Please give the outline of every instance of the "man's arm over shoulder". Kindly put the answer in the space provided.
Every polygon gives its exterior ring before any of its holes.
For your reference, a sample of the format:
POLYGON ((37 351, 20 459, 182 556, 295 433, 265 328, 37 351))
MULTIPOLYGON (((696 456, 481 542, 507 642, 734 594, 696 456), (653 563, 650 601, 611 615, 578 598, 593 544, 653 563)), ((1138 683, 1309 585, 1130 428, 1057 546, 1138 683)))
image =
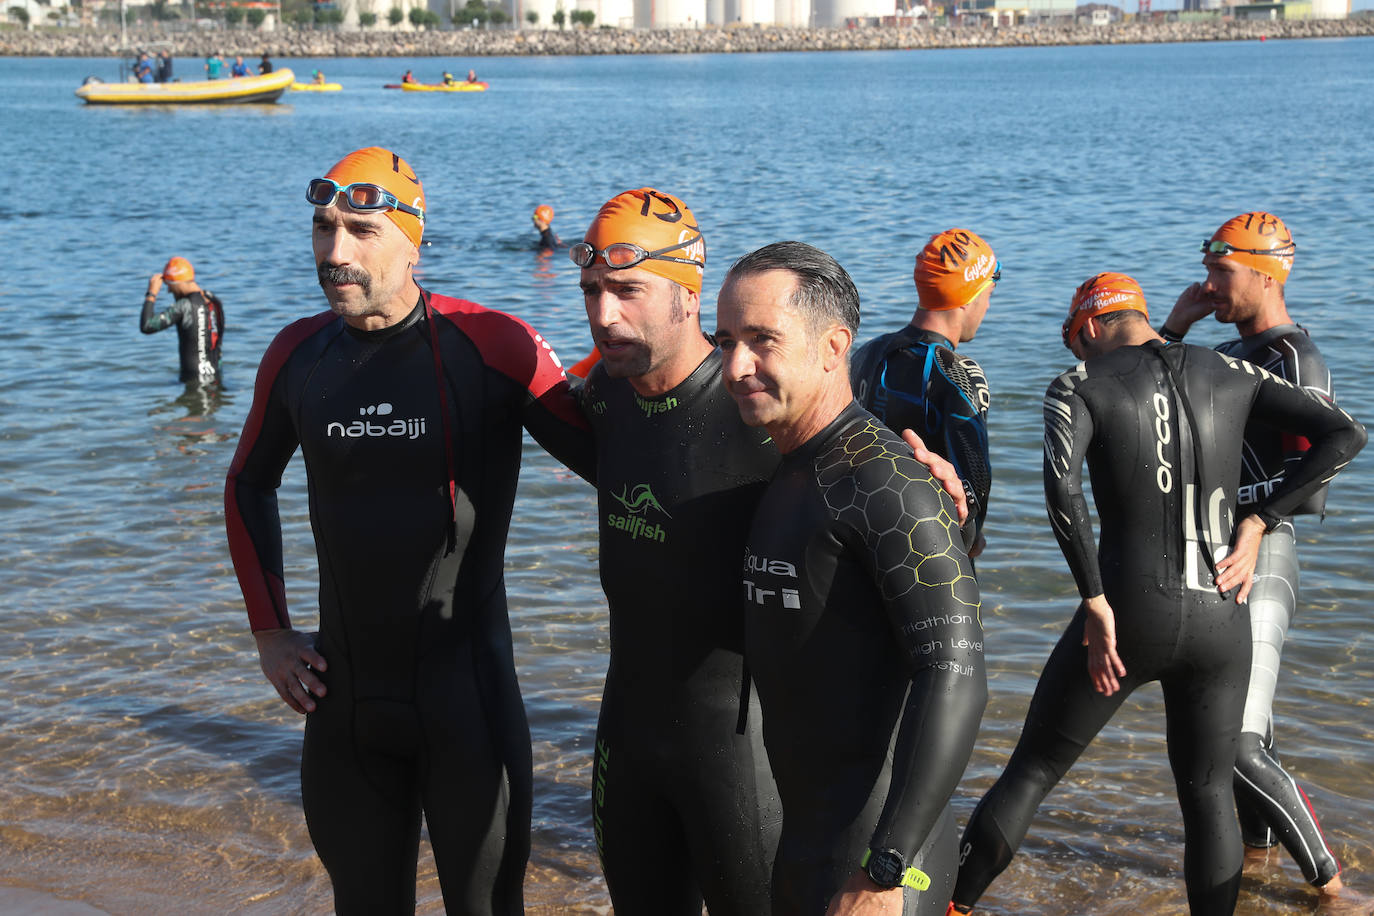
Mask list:
POLYGON ((890 788, 870 847, 898 849, 910 860, 928 836, 961 779, 975 743, 987 697, 978 586, 963 547, 952 500, 919 463, 895 447, 880 460, 866 463, 859 476, 859 487, 869 491, 869 510, 849 523, 862 533, 865 559, 880 590, 893 635, 908 662, 912 682, 899 725, 890 788))
POLYGON ((522 424, 543 448, 586 480, 595 480, 595 445, 591 430, 580 409, 577 397, 551 344, 521 318, 469 302, 431 294, 430 303, 475 343, 487 365, 523 392, 520 408, 522 424))
POLYGON ((1085 403, 1076 390, 1077 382, 1084 377, 1081 365, 1059 376, 1048 388, 1043 402, 1044 424, 1043 476, 1048 515, 1057 540, 1074 577, 1081 597, 1088 598, 1103 594, 1103 587, 1091 519, 1082 487, 1082 464, 1093 435, 1093 423, 1085 403))
POLYGON ((231 556, 243 595, 253 631, 291 627, 285 597, 281 531, 276 492, 283 471, 300 442, 281 389, 280 377, 292 353, 302 342, 328 324, 332 316, 325 314, 296 322, 279 333, 266 352, 259 366, 252 403, 227 477, 225 491, 225 521, 231 556))

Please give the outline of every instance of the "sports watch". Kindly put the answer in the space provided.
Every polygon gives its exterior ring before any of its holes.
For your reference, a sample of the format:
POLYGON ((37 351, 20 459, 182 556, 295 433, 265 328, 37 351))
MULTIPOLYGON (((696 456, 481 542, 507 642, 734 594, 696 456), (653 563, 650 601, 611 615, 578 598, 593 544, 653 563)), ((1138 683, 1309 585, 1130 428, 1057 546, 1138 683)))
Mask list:
POLYGON ((894 849, 874 850, 870 848, 864 854, 860 863, 870 880, 882 888, 910 887, 917 890, 926 890, 930 885, 930 879, 928 875, 914 866, 908 867, 902 854, 894 849))

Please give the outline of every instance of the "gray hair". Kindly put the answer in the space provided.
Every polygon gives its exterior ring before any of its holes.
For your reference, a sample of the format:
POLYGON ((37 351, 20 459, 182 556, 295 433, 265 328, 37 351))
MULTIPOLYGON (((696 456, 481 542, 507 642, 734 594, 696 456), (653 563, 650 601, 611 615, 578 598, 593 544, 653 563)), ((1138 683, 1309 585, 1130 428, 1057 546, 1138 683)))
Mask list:
POLYGON ((858 291, 850 275, 832 256, 806 243, 795 241, 783 241, 768 245, 742 257, 733 264, 726 275, 726 283, 734 277, 776 270, 788 271, 796 277, 797 286, 788 304, 802 312, 811 331, 818 332, 834 322, 843 326, 856 335, 860 320, 858 291))

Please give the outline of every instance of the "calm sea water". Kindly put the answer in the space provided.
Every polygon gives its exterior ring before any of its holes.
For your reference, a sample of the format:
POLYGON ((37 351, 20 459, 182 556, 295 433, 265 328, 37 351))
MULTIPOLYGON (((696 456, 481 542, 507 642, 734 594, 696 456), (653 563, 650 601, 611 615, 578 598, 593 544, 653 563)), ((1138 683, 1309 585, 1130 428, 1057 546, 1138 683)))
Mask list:
MULTIPOLYGON (((721 57, 280 61, 302 73, 321 66, 344 92, 286 97, 278 106, 133 110, 85 108, 70 94, 88 73, 114 78, 114 60, 0 60, 0 155, 11 197, 0 218, 7 269, 0 280, 0 596, 0 883, 45 889, 118 913, 329 912, 330 890, 307 837, 297 795, 301 724, 261 677, 222 534, 221 489, 263 349, 281 325, 324 307, 312 270, 304 183, 352 148, 381 143, 405 154, 426 184, 431 220, 421 266, 423 284, 522 315, 574 360, 589 349, 573 265, 530 251, 532 207, 552 203, 561 235, 575 239, 605 198, 650 183, 682 195, 699 215, 708 242, 707 325, 725 264, 774 239, 802 238, 830 251, 854 274, 864 299, 864 332, 893 330, 911 314, 913 255, 930 233, 956 223, 980 231, 998 251, 1005 272, 986 325, 967 351, 982 363, 993 387, 992 456, 997 471, 982 571, 992 698, 958 804, 962 820, 1014 745, 1035 678, 1076 601, 1044 516, 1040 476, 1040 394, 1069 360, 1057 328, 1074 286, 1097 270, 1126 270, 1141 281, 1159 319, 1199 271, 1197 243, 1228 216, 1257 207, 1283 214, 1301 245, 1288 300, 1328 356, 1343 404, 1368 422, 1374 415, 1367 345, 1370 308, 1368 218, 1374 195, 1374 40, 1341 41, 721 57), (146 280, 172 253, 186 256, 227 305, 226 393, 208 401, 176 383, 174 335, 142 338, 135 325, 146 280), (424 80, 472 66, 493 85, 486 95, 409 95, 380 89, 410 66, 424 80)), ((608 641, 589 490, 529 444, 507 558, 517 652, 535 745, 536 793, 531 913, 607 912, 588 825, 588 761, 608 641)), ((1326 522, 1301 525, 1304 594, 1277 705, 1285 760, 1305 783, 1354 885, 1374 886, 1371 794, 1374 576, 1367 564, 1374 474, 1366 454, 1335 485, 1326 522)), ((985 898, 988 913, 1182 913, 1181 826, 1165 755, 1159 691, 1148 687, 1131 701, 1042 809, 1021 855, 985 898)), ((313 622, 316 583, 300 462, 282 484, 289 595, 300 625, 313 622)), ((1246 882, 1240 912, 1270 915, 1307 909, 1311 896, 1283 856, 1246 882)), ((436 879, 421 862, 421 911, 442 911, 436 879)), ((1217 343, 1226 329, 1207 322, 1189 339, 1217 343)))

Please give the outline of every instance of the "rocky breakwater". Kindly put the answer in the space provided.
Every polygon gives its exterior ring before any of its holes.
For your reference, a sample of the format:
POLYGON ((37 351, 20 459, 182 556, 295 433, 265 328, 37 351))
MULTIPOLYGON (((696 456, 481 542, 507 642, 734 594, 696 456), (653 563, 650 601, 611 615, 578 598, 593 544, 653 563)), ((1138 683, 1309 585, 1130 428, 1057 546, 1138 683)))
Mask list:
MULTIPOLYGON (((169 41, 177 57, 200 57, 211 53, 257 55, 265 52, 284 61, 297 57, 429 57, 538 56, 607 54, 732 53, 982 47, 1010 47, 1309 38, 1344 38, 1374 35, 1374 17, 1337 20, 1162 22, 1132 22, 1098 27, 1086 26, 944 27, 928 25, 913 27, 865 27, 850 29, 800 29, 752 27, 651 30, 612 29, 516 30, 349 31, 280 29, 269 33, 234 29, 169 32, 158 29, 130 30, 127 42, 132 47, 169 41)), ((25 31, 0 30, 0 56, 112 57, 120 53, 121 43, 118 32, 65 29, 25 31)))

